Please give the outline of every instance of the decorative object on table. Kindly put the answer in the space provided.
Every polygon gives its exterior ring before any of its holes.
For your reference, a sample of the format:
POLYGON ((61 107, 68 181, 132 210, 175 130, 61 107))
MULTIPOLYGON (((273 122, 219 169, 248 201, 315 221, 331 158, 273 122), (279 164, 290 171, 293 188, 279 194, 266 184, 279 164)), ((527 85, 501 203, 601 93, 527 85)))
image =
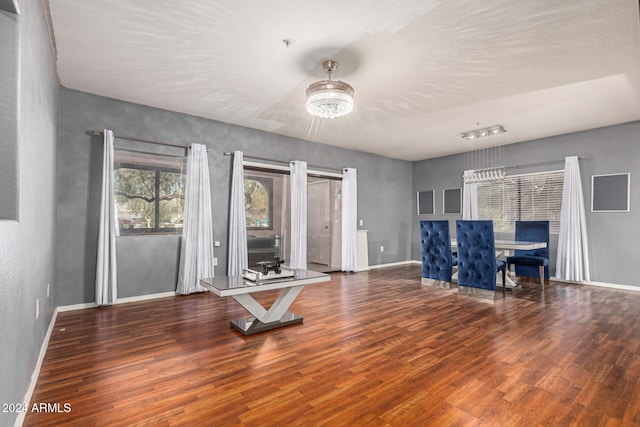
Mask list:
POLYGON ((278 257, 274 257, 274 259, 270 261, 261 261, 257 263, 261 266, 261 271, 263 275, 267 276, 271 270, 276 274, 281 274, 281 265, 286 261, 281 259, 278 257))
POLYGON ((619 174, 593 175, 592 179, 591 212, 630 212, 630 173, 621 173, 619 174))
POLYGON ((498 271, 502 271, 503 297, 506 293, 506 263, 496 259, 493 220, 457 220, 456 224, 458 268, 458 293, 489 299, 495 299, 496 275, 498 271))
POLYGON ((451 287, 453 270, 453 266, 457 265, 457 258, 454 258, 451 251, 451 246, 449 226, 449 221, 445 220, 438 220, 430 221, 424 220, 420 222, 420 229, 422 252, 422 285, 434 286, 447 289, 451 287))
POLYGON ((544 288, 544 279, 549 279, 549 253, 550 221, 516 221, 515 226, 515 240, 519 241, 542 242, 546 242, 546 247, 532 250, 515 250, 513 256, 508 256, 506 260, 508 270, 513 263, 516 267, 516 276, 539 277, 542 291, 544 288))
POLYGON ((253 270, 248 268, 243 270, 243 277, 246 279, 257 283, 264 280, 285 279, 294 276, 294 269, 285 266, 282 264, 286 261, 278 257, 274 257, 274 259, 269 261, 261 261, 257 263, 260 267, 260 271, 253 270))
POLYGON ((434 190, 426 190, 417 192, 417 211, 418 215, 431 215, 435 214, 434 190))

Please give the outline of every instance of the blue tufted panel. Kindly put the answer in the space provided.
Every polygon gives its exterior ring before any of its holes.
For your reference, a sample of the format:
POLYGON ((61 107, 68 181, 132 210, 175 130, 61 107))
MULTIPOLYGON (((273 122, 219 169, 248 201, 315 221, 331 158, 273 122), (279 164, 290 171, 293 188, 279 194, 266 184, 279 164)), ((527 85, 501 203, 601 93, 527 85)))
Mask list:
POLYGON ((545 279, 549 279, 549 244, 550 228, 549 221, 516 221, 515 226, 515 241, 522 241, 547 242, 547 247, 542 249, 528 250, 515 250, 513 256, 507 258, 508 264, 516 264, 515 271, 517 276, 538 277, 539 275, 538 266, 545 266, 545 279))
POLYGON ((453 263, 452 259, 449 223, 447 220, 442 220, 426 221, 420 221, 420 228, 422 252, 422 277, 438 280, 446 282, 451 282, 452 270, 453 263))
POLYGON ((498 269, 504 268, 504 263, 496 261, 493 221, 481 220, 456 220, 458 269, 458 285, 491 290, 496 290, 496 276, 498 269))

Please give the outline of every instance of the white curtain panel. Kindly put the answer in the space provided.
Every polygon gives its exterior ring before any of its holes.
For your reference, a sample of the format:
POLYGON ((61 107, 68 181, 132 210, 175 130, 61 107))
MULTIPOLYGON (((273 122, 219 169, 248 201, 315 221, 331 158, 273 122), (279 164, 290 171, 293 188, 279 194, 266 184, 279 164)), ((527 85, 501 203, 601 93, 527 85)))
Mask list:
POLYGON ((233 164, 230 205, 229 222, 229 244, 228 275, 237 275, 242 274, 243 270, 248 267, 247 239, 244 188, 243 155, 243 151, 234 151, 233 164))
POLYGON ((307 162, 298 160, 290 162, 291 194, 291 234, 289 267, 293 268, 307 269, 307 162))
POLYGON ((117 273, 116 250, 116 237, 118 233, 118 228, 115 218, 115 201, 113 183, 114 159, 114 136, 112 131, 104 129, 104 137, 101 198, 100 207, 100 216, 97 255, 97 265, 95 286, 96 304, 101 306, 115 303, 117 299, 117 273))
POLYGON ((586 219, 584 202, 578 157, 574 156, 565 158, 565 169, 561 210, 560 227, 558 242, 556 269, 556 277, 560 279, 580 282, 581 281, 590 281, 586 219))
POLYGON ((189 150, 187 161, 187 175, 185 193, 185 204, 179 269, 177 289, 177 293, 184 295, 196 292, 202 292, 206 290, 199 285, 199 279, 207 277, 214 277, 214 267, 213 263, 214 253, 210 181, 207 152, 206 146, 201 144, 192 144, 189 150))
MULTIPOLYGON (((463 188, 463 205, 462 220, 478 220, 479 218, 478 210, 477 191, 477 183, 464 183, 463 188)), ((468 170, 464 172, 464 176, 470 175, 474 174, 474 170, 468 170)))
MULTIPOLYGON (((281 235, 280 244, 280 248, 281 258, 285 258, 288 254, 289 228, 288 223, 289 221, 287 213, 288 213, 288 192, 290 184, 286 178, 286 174, 282 176, 286 179, 282 179, 282 200, 279 208, 281 212, 281 222, 280 231, 281 235)), ((276 212, 278 211, 274 209, 276 212)))
POLYGON ((357 267, 357 170, 353 168, 343 168, 342 189, 342 254, 341 271, 356 271, 357 267))

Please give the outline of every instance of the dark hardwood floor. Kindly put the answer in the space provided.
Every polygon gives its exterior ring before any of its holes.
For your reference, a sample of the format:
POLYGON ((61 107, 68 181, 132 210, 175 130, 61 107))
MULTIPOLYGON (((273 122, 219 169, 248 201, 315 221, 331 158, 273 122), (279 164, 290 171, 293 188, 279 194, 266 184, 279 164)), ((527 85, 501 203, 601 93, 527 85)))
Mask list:
MULTIPOLYGON (((305 317, 304 323, 245 337, 229 327, 229 320, 247 315, 235 301, 208 293, 59 313, 31 403, 60 403, 61 413, 28 412, 24 426, 122 426, 143 425, 228 426, 365 425, 418 426, 621 426, 640 425, 640 293, 551 282, 542 293, 535 281, 493 302, 458 295, 453 291, 420 286, 420 266, 412 265, 352 274, 333 273, 331 282, 306 287, 291 308, 305 317), (70 412, 64 412, 64 403, 70 404, 70 412)), ((257 298, 264 303, 274 299, 277 293, 264 293, 257 298)))

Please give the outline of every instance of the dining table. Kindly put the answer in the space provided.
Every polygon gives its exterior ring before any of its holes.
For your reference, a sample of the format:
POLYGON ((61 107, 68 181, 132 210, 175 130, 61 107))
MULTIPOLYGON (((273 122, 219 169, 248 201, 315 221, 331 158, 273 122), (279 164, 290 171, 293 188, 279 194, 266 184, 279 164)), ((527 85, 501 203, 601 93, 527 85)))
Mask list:
MULTIPOLYGON (((539 249, 547 247, 547 243, 545 242, 522 241, 510 240, 496 239, 495 242, 496 258, 504 255, 508 252, 515 250, 528 250, 539 249)), ((510 277, 511 272, 507 271, 506 281, 505 285, 507 290, 521 289, 521 285, 514 282, 510 277)), ((496 287, 502 287, 501 275, 497 274, 496 281, 496 287)), ((454 239, 451 240, 451 247, 454 252, 457 247, 457 241, 454 239)), ((457 271, 452 276, 452 281, 457 282, 457 271)))

